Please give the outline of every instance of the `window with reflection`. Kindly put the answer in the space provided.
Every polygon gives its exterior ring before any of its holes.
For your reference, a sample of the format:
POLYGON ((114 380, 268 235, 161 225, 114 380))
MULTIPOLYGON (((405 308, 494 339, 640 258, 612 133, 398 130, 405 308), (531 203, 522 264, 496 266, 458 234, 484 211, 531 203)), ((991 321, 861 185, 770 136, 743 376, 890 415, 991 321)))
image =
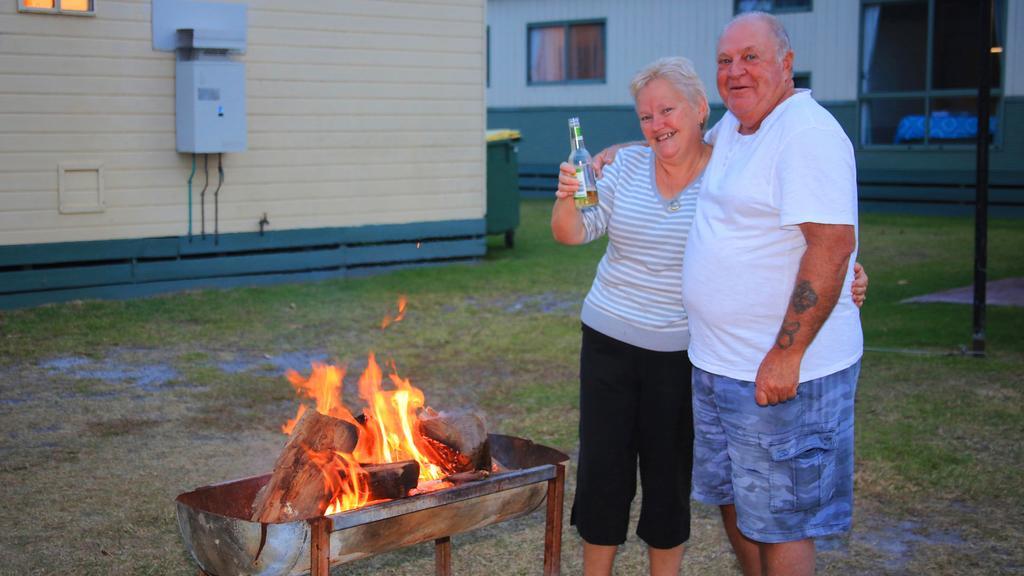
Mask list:
MULTIPOLYGON (((860 138, 862 145, 937 145, 974 143, 978 133, 978 115, 977 96, 979 82, 980 32, 981 14, 977 2, 960 0, 908 0, 900 2, 867 2, 863 3, 861 29, 860 138)), ((992 96, 988 104, 990 117, 990 136, 997 134, 1002 81, 1002 54, 1006 0, 994 0, 993 43, 989 48, 992 96)))
POLYGON ((588 21, 551 24, 534 24, 528 26, 528 84, 580 82, 603 82, 605 78, 605 25, 603 21, 599 22, 588 21))
POLYGON ((18 0, 18 7, 19 11, 28 12, 40 12, 45 13, 90 15, 94 14, 93 0, 18 0))
POLYGON ((811 0, 735 0, 734 5, 734 12, 737 14, 750 11, 760 11, 772 13, 803 12, 812 10, 812 4, 811 0))

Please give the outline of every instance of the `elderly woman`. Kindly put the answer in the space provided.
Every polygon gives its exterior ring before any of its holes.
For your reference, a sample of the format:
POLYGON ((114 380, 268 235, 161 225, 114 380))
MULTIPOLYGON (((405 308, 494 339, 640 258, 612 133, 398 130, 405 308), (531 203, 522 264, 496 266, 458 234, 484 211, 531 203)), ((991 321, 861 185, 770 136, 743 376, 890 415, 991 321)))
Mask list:
MULTIPOLYGON (((625 541, 639 466, 643 498, 636 534, 647 544, 651 575, 677 575, 689 533, 693 434, 691 365, 686 352, 690 337, 682 297, 681 281, 684 252, 704 171, 712 150, 702 137, 710 108, 702 84, 688 59, 675 57, 659 59, 636 74, 630 86, 645 143, 602 152, 616 161, 605 166, 598 184, 600 202, 596 207, 577 211, 572 198, 578 186, 573 166, 562 162, 551 224, 556 241, 573 245, 589 242, 607 234, 609 242, 581 311, 582 337, 580 360, 580 443, 576 489, 571 518, 584 542, 584 574, 610 576, 617 546, 625 541)), ((862 303, 868 279, 858 266, 858 278, 852 289, 856 304, 862 303)))
POLYGON ((571 519, 584 541, 584 574, 610 574, 617 546, 625 541, 631 503, 635 494, 638 463, 643 496, 637 534, 648 546, 651 575, 678 574, 685 542, 689 536, 693 431, 687 319, 682 305, 680 279, 687 233, 693 220, 702 174, 712 149, 702 139, 709 108, 705 91, 689 60, 677 57, 658 60, 636 74, 630 86, 646 145, 619 149, 615 163, 606 167, 598 184, 600 202, 594 209, 576 210, 572 197, 577 187, 573 166, 562 163, 551 224, 555 239, 564 244, 582 244, 608 234, 609 243, 581 312, 583 330, 580 363, 580 447, 576 490, 571 519))

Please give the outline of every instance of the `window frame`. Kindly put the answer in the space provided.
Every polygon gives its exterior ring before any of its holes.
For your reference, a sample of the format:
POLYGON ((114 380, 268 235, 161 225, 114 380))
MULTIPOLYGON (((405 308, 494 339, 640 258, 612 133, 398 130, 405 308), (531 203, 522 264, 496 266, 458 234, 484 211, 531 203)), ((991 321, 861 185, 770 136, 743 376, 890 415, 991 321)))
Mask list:
MULTIPOLYGON (((766 12, 773 14, 790 14, 812 12, 814 11, 814 0, 807 0, 807 7, 792 7, 776 8, 774 7, 766 12)), ((733 0, 733 14, 738 15, 742 13, 739 9, 739 3, 743 0, 733 0)))
MULTIPOLYGON (((856 126, 857 133, 856 146, 857 150, 878 151, 915 150, 924 151, 949 150, 967 150, 976 148, 976 143, 955 143, 931 142, 928 135, 930 122, 931 104, 935 99, 979 96, 977 88, 932 89, 934 35, 935 31, 935 0, 861 0, 858 15, 858 48, 856 126), (864 60, 864 9, 869 6, 899 5, 923 4, 927 6, 926 27, 927 43, 925 57, 925 90, 865 93, 863 80, 864 60), (924 115, 926 120, 925 139, 919 143, 865 143, 863 120, 863 104, 875 100, 916 100, 924 100, 924 115)), ((1001 149, 1005 130, 1005 98, 1003 86, 990 88, 990 98, 998 98, 998 103, 993 113, 997 118, 998 131, 991 135, 990 149, 1001 149)), ((1009 1, 1003 3, 1001 19, 997 14, 996 24, 1000 29, 1000 35, 1005 43, 1009 1)), ((1005 85, 1006 61, 1005 46, 999 60, 1001 84, 1005 85)))
POLYGON ((83 16, 92 17, 96 15, 96 0, 88 0, 89 4, 89 10, 85 11, 77 10, 66 10, 61 7, 62 0, 54 0, 54 8, 44 8, 30 7, 25 5, 25 0, 18 0, 17 9, 19 13, 52 14, 56 14, 76 16, 83 16))
POLYGON ((592 19, 570 20, 528 23, 526 29, 526 86, 580 85, 593 84, 606 84, 608 76, 607 57, 608 53, 607 38, 607 19, 603 18, 592 19), (530 39, 532 30, 540 28, 553 28, 562 27, 565 32, 566 43, 563 52, 563 68, 568 74, 570 49, 569 40, 571 27, 579 25, 594 25, 601 24, 601 39, 605 62, 603 74, 600 78, 582 79, 572 79, 566 78, 562 80, 548 81, 536 81, 531 78, 532 49, 530 39))

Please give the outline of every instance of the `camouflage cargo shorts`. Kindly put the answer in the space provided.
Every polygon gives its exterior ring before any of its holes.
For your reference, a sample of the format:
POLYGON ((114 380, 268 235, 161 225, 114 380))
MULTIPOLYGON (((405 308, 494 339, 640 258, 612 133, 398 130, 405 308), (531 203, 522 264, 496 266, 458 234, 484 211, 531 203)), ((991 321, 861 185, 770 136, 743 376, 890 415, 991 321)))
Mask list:
POLYGON ((846 369, 799 385, 797 397, 774 406, 759 407, 754 400, 754 383, 712 374, 693 366, 693 400, 695 437, 692 497, 696 500, 713 505, 735 504, 738 529, 753 541, 768 543, 788 542, 843 532, 851 526, 854 450, 854 399, 860 367, 860 361, 846 369))

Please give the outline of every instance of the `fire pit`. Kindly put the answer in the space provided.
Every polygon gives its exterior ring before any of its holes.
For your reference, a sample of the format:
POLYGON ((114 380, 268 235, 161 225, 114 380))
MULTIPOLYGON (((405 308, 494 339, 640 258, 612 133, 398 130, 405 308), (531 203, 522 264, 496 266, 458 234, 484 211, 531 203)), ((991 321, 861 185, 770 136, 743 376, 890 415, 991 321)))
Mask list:
MULTIPOLYGON (((201 488, 177 497, 177 519, 184 543, 204 574, 217 576, 240 575, 286 576, 308 573, 327 576, 330 566, 434 539, 437 574, 450 575, 450 536, 527 514, 547 498, 544 574, 558 575, 566 454, 520 438, 487 434, 483 418, 469 411, 438 412, 426 405, 424 392, 399 375, 392 360, 387 380, 372 351, 358 382, 359 398, 367 405, 357 416, 343 402, 344 367, 314 362, 308 378, 291 369, 286 375, 299 397, 315 401, 315 410, 300 402, 295 417, 281 427, 289 437, 270 474, 201 488)), ((381 330, 404 317, 405 299, 401 296, 396 317, 386 316, 381 330)))
POLYGON ((441 490, 302 521, 266 524, 251 521, 253 499, 271 475, 252 477, 201 488, 179 495, 176 500, 178 524, 185 545, 203 573, 211 576, 246 575, 279 576, 309 573, 315 576, 328 576, 329 567, 430 540, 435 541, 435 563, 437 575, 451 575, 450 536, 529 514, 547 498, 544 561, 544 575, 559 575, 565 464, 569 458, 563 453, 521 438, 492 434, 488 438, 493 456, 508 469, 484 479, 441 490))

